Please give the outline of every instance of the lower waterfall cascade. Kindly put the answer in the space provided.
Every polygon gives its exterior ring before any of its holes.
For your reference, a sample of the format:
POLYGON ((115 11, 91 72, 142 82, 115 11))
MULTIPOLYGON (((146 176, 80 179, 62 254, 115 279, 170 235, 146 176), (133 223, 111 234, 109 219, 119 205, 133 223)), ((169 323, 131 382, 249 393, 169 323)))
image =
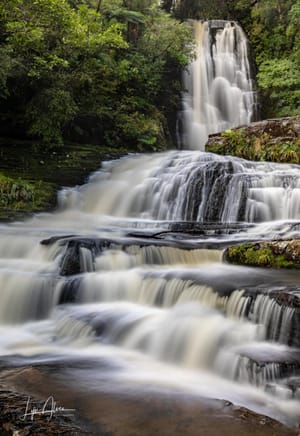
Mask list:
POLYGON ((3 360, 18 359, 27 363, 84 357, 85 361, 106 359, 114 370, 113 379, 147 391, 149 384, 173 392, 189 392, 201 398, 224 399, 293 426, 300 423, 300 351, 299 272, 245 267, 226 264, 222 260, 222 248, 238 241, 297 238, 300 232, 300 168, 295 165, 247 162, 241 159, 191 151, 174 151, 160 154, 130 156, 104 163, 98 172, 93 173, 85 185, 63 189, 59 194, 57 211, 36 215, 27 221, 0 225, 0 351, 3 360), (276 298, 293 294, 298 305, 288 298, 276 298))
POLYGON ((186 91, 183 95, 183 107, 182 116, 183 132, 182 137, 179 141, 183 148, 204 150, 204 146, 210 134, 216 133, 253 122, 257 115, 257 102, 255 82, 251 66, 250 53, 246 36, 240 26, 234 22, 219 20, 211 21, 193 21, 196 45, 196 57, 189 67, 188 71, 184 73, 184 82, 186 91))

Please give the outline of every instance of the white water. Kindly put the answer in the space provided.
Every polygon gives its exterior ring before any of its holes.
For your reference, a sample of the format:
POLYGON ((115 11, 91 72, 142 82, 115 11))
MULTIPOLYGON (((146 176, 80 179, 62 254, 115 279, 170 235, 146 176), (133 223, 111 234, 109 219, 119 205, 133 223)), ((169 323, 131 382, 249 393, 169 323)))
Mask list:
POLYGON ((60 206, 69 210, 74 208, 95 217, 99 215, 113 215, 117 217, 126 217, 162 220, 173 220, 232 222, 242 221, 247 222, 267 222, 279 220, 300 220, 300 171, 298 166, 294 165, 254 162, 246 161, 242 159, 199 152, 174 152, 122 159, 118 164, 108 163, 104 170, 94 174, 88 184, 78 189, 65 190, 60 195, 60 206))
POLYGON ((218 20, 206 22, 194 21, 196 48, 196 58, 185 75, 184 80, 187 91, 183 99, 183 127, 184 131, 183 144, 184 148, 198 149, 203 150, 209 134, 220 132, 227 129, 250 123, 255 118, 256 104, 256 94, 249 61, 249 50, 246 35, 237 23, 218 20))
POLYGON ((222 264, 222 242, 233 240, 250 240, 262 237, 294 236, 299 234, 299 213, 296 207, 280 211, 273 206, 283 198, 296 198, 300 176, 300 169, 296 166, 255 163, 194 152, 173 152, 158 155, 136 156, 105 164, 102 170, 94 174, 86 185, 65 190, 60 193, 60 208, 56 213, 39 215, 28 221, 0 226, 0 353, 7 357, 17 355, 47 360, 59 355, 69 360, 78 355, 94 358, 109 357, 112 365, 122 362, 122 377, 128 378, 131 386, 146 387, 150 380, 156 386, 192 392, 201 397, 226 399, 269 415, 292 425, 299 420, 299 398, 281 379, 282 355, 291 356, 298 351, 287 344, 297 343, 291 328, 297 313, 294 308, 280 305, 263 291, 256 295, 243 290, 261 285, 265 289, 284 284, 296 286, 300 274, 259 270, 222 264), (80 274, 64 277, 59 274, 70 248, 66 239, 41 246, 40 241, 46 238, 73 234, 88 237, 88 241, 96 241, 94 246, 81 244, 78 249, 80 274), (208 226, 203 235, 168 233, 172 226, 172 220, 192 219, 191 210, 200 222, 216 213, 215 220, 224 222, 221 227, 208 226), (227 233, 225 220, 235 221, 239 215, 242 206, 245 227, 231 226, 227 233), (258 189, 267 191, 273 188, 273 195, 257 196, 258 189), (261 365, 262 348, 269 363, 261 365), (226 189, 221 196, 215 195, 221 185, 226 189), (247 221, 263 221, 249 227, 247 221), (194 190, 198 182, 200 190, 194 190))
MULTIPOLYGON (((90 392, 101 388, 101 370, 84 370, 83 381, 72 366, 72 359, 83 358, 85 362, 107 361, 113 375, 105 373, 109 383, 124 383, 131 390, 140 389, 146 392, 150 385, 173 392, 190 392, 198 397, 228 400, 292 425, 300 422, 300 390, 291 388, 282 373, 284 365, 289 376, 299 376, 299 340, 295 326, 300 312, 288 304, 280 305, 268 291, 280 291, 286 284, 298 291, 299 273, 232 266, 222 263, 222 248, 232 242, 249 240, 300 237, 300 170, 299 166, 248 162, 238 158, 216 156, 208 153, 188 151, 126 157, 118 161, 105 163, 84 186, 63 189, 59 194, 57 213, 39 215, 28 221, 0 226, 0 355, 9 360, 19 356, 21 362, 52 362, 60 358, 69 362, 72 378, 90 392), (63 276, 72 249, 75 254, 75 274, 63 276), (53 236, 63 237, 73 234, 84 239, 65 238, 46 245, 39 242, 53 236)), ((237 23, 196 23, 198 56, 186 81, 190 94, 185 96, 185 138, 191 148, 202 148, 209 133, 250 122, 255 110, 255 94, 250 72, 246 38, 237 23)))

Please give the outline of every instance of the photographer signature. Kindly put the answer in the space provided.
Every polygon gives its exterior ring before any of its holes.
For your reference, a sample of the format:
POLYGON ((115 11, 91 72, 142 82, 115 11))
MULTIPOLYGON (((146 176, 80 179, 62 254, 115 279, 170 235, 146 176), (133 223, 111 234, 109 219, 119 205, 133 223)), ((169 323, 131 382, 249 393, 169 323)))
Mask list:
POLYGON ((73 415, 76 409, 66 409, 62 406, 58 406, 53 396, 49 396, 46 400, 42 406, 38 407, 36 402, 31 402, 31 398, 29 396, 27 401, 25 413, 21 416, 21 420, 25 421, 28 416, 32 422, 35 416, 44 415, 49 420, 56 414, 67 416, 73 415))

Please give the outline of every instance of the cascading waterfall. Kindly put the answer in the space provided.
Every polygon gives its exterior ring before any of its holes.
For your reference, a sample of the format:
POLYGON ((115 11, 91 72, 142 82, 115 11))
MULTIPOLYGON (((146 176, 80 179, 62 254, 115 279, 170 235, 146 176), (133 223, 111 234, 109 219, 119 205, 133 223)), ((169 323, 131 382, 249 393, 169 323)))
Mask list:
POLYGON ((217 133, 230 128, 237 127, 244 124, 248 124, 256 118, 256 98, 255 85, 251 69, 249 51, 247 39, 242 29, 237 23, 218 20, 206 22, 194 21, 196 48, 196 58, 184 76, 184 83, 187 90, 183 97, 183 135, 182 144, 184 148, 198 149, 203 150, 209 134, 217 133))
MULTIPOLYGON (((70 371, 75 371, 76 384, 81 382, 72 363, 81 358, 86 363, 80 374, 87 374, 89 361, 100 363, 92 373, 92 393, 100 389, 94 381, 101 368, 101 362, 106 362, 105 376, 116 393, 119 388, 118 379, 132 392, 137 387, 147 394, 150 385, 169 392, 191 392, 194 398, 224 399, 267 415, 292 426, 300 423, 300 310, 299 271, 271 270, 228 265, 222 262, 222 248, 238 241, 254 241, 259 239, 300 238, 300 166, 256 162, 193 151, 175 151, 161 154, 130 156, 103 164, 101 169, 92 175, 85 185, 63 189, 59 194, 57 212, 38 215, 24 222, 0 225, 0 355, 11 363, 17 355, 22 362, 61 360, 69 362, 70 371)), ((194 148, 203 147, 208 133, 250 122, 255 113, 255 93, 251 77, 245 35, 236 23, 216 22, 195 23, 198 43, 198 57, 193 66, 185 102, 186 141, 194 148)), ((89 395, 84 379, 82 385, 87 396, 89 395)))
POLYGON ((300 277, 298 272, 270 271, 222 264, 222 246, 232 240, 251 240, 280 233, 284 236, 299 234, 300 211, 294 203, 300 191, 300 171, 297 166, 247 162, 240 159, 186 151, 144 156, 127 157, 115 162, 106 163, 84 186, 62 190, 58 209, 57 213, 39 215, 25 222, 1 226, 0 251, 0 353, 8 357, 17 354, 30 360, 43 353, 47 356, 88 355, 94 359, 104 355, 127 368, 130 386, 137 379, 145 388, 150 379, 159 386, 163 379, 156 374, 165 374, 163 383, 210 398, 224 398, 293 425, 299 420, 299 392, 288 377, 297 377, 300 371, 299 346, 300 317, 297 306, 276 301, 276 292, 286 293, 283 283, 295 290, 300 277), (201 232, 196 236, 187 232, 196 228, 201 232))
POLYGON ((84 187, 62 191, 60 204, 62 208, 79 208, 85 213, 97 215, 99 214, 160 220, 178 220, 205 222, 212 221, 225 223, 242 221, 250 223, 300 219, 300 171, 298 166, 271 163, 249 162, 238 158, 218 156, 201 152, 174 152, 158 155, 137 157, 133 159, 124 158, 118 165, 108 164, 104 172, 100 171, 93 176, 84 187))

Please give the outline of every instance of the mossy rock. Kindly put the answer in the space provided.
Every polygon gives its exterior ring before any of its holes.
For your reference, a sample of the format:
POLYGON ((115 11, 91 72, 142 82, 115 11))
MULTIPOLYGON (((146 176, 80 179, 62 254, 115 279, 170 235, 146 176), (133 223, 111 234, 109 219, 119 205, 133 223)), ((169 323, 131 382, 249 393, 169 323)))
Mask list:
POLYGON ((206 151, 224 155, 230 155, 254 161, 265 161, 296 164, 300 164, 300 116, 267 120, 253 123, 248 126, 227 130, 221 134, 211 135, 206 146, 206 151))
POLYGON ((229 263, 241 265, 270 268, 277 268, 300 269, 300 240, 292 240, 288 241, 265 241, 252 243, 248 243, 232 246, 227 248, 224 253, 224 260, 229 263))
POLYGON ((66 144, 62 147, 47 148, 35 142, 25 141, 18 141, 0 138, 0 219, 5 221, 25 218, 35 213, 54 209, 56 205, 57 191, 64 186, 72 186, 84 183, 88 175, 99 168, 102 161, 120 157, 133 150, 119 149, 103 146, 98 146, 75 144, 66 144))

